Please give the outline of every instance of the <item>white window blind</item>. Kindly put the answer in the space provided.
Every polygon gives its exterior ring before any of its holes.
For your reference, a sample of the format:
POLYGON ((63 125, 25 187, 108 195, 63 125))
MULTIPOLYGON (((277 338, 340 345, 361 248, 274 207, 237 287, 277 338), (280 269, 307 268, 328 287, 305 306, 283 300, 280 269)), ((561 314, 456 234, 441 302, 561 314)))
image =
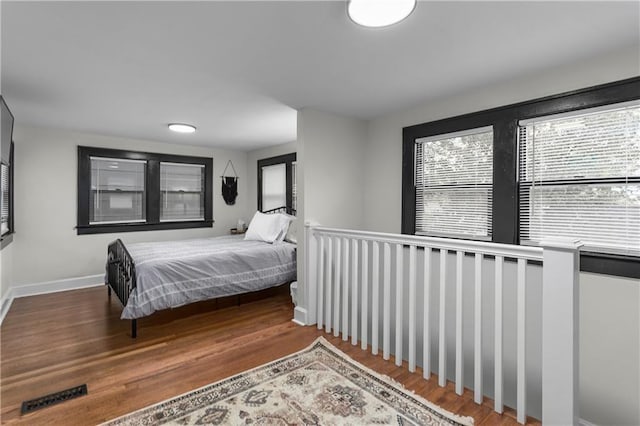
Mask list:
POLYGON ((145 179, 146 161, 114 158, 90 157, 91 167, 90 220, 91 224, 142 222, 146 221, 146 202, 145 179))
POLYGON ((9 167, 4 164, 0 164, 1 178, 1 199, 0 197, 1 208, 0 223, 1 235, 7 234, 10 230, 9 225, 10 200, 9 189, 9 167))
POLYGON ((286 163, 280 163, 273 165, 262 167, 262 210, 266 211, 277 208, 286 206, 286 163))
POLYGON ((160 162, 161 188, 161 198, 160 221, 169 221, 204 220, 204 187, 205 169, 204 165, 194 164, 160 162))
POLYGON ((520 122, 519 134, 520 236, 521 242, 536 244, 549 237, 567 237, 581 239, 586 251, 640 256, 640 102, 631 102, 520 122))
POLYGON ((484 127, 467 131, 416 139, 416 174, 415 178, 416 194, 416 234, 483 239, 490 239, 492 232, 493 139, 493 127, 484 127))

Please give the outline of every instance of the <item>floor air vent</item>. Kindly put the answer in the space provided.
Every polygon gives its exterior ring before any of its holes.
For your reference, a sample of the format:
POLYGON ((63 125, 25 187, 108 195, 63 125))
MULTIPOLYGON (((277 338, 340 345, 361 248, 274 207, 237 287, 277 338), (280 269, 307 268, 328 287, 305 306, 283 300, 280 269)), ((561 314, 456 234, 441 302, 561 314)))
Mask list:
POLYGON ((78 386, 34 399, 22 402, 21 414, 24 414, 69 400, 80 396, 87 395, 87 384, 78 386))

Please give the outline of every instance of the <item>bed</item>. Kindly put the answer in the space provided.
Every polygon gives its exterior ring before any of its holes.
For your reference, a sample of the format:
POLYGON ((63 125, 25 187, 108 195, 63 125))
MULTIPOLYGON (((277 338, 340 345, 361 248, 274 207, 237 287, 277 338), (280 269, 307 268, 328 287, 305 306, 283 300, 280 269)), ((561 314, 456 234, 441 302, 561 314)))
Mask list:
MULTIPOLYGON (((109 297, 114 292, 124 307, 120 318, 131 320, 131 337, 137 337, 137 319, 148 316, 157 311, 172 308, 199 301, 257 291, 294 281, 296 277, 296 245, 287 241, 268 242, 253 240, 245 240, 243 235, 226 236, 175 241, 125 244, 119 239, 109 244, 106 277, 109 297)), ((284 207, 267 212, 272 213, 284 212, 284 207)), ((289 208, 286 213, 294 213, 289 208)))

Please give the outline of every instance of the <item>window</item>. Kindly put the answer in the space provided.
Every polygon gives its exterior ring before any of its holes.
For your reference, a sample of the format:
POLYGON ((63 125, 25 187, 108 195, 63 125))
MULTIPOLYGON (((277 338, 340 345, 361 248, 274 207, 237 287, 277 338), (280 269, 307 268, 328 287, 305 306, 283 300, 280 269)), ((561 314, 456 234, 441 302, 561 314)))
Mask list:
POLYGON ((14 231, 13 202, 13 191, 14 146, 13 141, 10 145, 9 164, 0 163, 0 237, 2 240, 2 247, 7 246, 12 240, 12 235, 14 231))
POLYGON ((0 95, 0 114, 1 118, 0 129, 0 203, 0 248, 3 248, 12 242, 14 230, 13 191, 14 187, 13 183, 14 169, 14 153, 13 132, 14 118, 5 101, 4 97, 0 95))
POLYGON ((159 154, 86 147, 78 147, 78 234, 206 227, 212 227, 212 174, 213 162, 211 158, 159 154))
POLYGON ((486 221, 486 240, 510 244, 537 244, 549 237, 568 237, 582 240, 584 246, 580 254, 580 270, 636 278, 640 277, 640 117, 640 76, 629 79, 567 93, 403 128, 402 233, 455 236, 470 239, 483 239, 485 229, 479 225, 486 221), (469 143, 463 150, 462 136, 482 127, 492 128, 493 140, 491 151, 471 152, 469 143), (452 193, 464 184, 474 189, 461 197, 465 202, 456 202, 452 193), (491 178, 483 159, 493 156, 491 178), (455 179, 455 172, 463 169, 463 179, 455 179), (455 168, 463 161, 469 161, 468 166, 455 168), (457 147, 452 139, 452 135, 460 138, 457 147), (438 171, 437 177, 430 175, 430 170, 438 171))
POLYGON ((482 239, 491 239, 493 148, 493 129, 489 127, 417 139, 415 148, 416 192, 416 234, 436 236, 455 236, 482 239))
POLYGON ((295 176, 296 153, 293 153, 284 155, 258 160, 258 210, 265 211, 282 207, 286 207, 295 211, 297 203, 295 176))
POLYGON ((519 129, 520 167, 520 241, 524 243, 538 243, 547 238, 556 236, 579 238, 584 245, 584 250, 606 253, 640 256, 640 102, 632 102, 554 116, 521 121, 519 129))
POLYGON ((189 220, 204 220, 204 204, 205 194, 204 190, 205 174, 205 170, 204 165, 198 164, 181 164, 160 162, 161 186, 161 208, 160 221, 189 220))
POLYGON ((292 165, 292 207, 296 212, 297 210, 297 162, 293 160, 292 165))
POLYGON ((0 223, 1 235, 3 236, 9 233, 11 229, 9 225, 10 221, 10 193, 9 166, 4 164, 0 164, 1 182, 1 210, 0 223))
POLYGON ((140 160, 130 160, 114 158, 90 157, 91 165, 91 179, 90 220, 91 225, 99 224, 145 222, 146 218, 146 194, 145 189, 146 161, 140 160))
POLYGON ((280 207, 286 206, 287 187, 286 182, 286 170, 287 168, 285 163, 281 163, 262 167, 262 206, 261 208, 266 211, 280 207))

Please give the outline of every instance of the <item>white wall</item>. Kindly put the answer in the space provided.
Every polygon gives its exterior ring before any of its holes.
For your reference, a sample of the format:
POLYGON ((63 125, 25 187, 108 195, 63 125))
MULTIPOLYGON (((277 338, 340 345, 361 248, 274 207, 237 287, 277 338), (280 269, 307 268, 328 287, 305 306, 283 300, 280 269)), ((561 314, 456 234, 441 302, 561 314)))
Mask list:
MULTIPOLYGON (((413 108, 373 120, 368 124, 369 135, 364 166, 364 229, 383 232, 401 232, 401 218, 402 127, 408 126, 596 85, 640 75, 640 53, 635 49, 625 49, 599 58, 491 85, 444 99, 435 100, 413 108)), ((581 343, 580 347, 581 369, 580 401, 581 417, 597 424, 640 424, 640 388, 638 313, 640 309, 640 281, 600 275, 581 274, 581 343), (603 376, 609 369, 613 371, 614 377, 603 376), (605 325, 615 327, 614 331, 605 325)))
POLYGON ((604 276, 596 274, 581 273, 580 330, 580 377, 581 417, 597 425, 640 425, 640 420, 640 280, 636 280, 604 276))
POLYGON ((12 281, 13 273, 13 246, 10 244, 0 251, 0 322, 4 319, 3 315, 5 315, 9 308, 9 304, 11 296, 10 289, 10 285, 12 281))
POLYGON ((257 209, 258 208, 257 197, 257 164, 258 160, 291 153, 297 152, 297 145, 295 141, 269 147, 255 150, 247 152, 247 179, 248 183, 247 194, 248 195, 247 202, 248 209, 245 221, 248 223, 257 209))
MULTIPOLYGON (((328 226, 356 229, 362 227, 364 214, 362 188, 364 184, 362 155, 366 142, 367 129, 365 121, 336 115, 304 107, 298 113, 297 173, 299 191, 298 208, 299 226, 309 221, 328 226)), ((300 228, 298 234, 298 265, 299 299, 302 305, 306 305, 306 294, 303 281, 305 266, 304 231, 300 228)))
POLYGON ((362 154, 365 148, 367 130, 365 121, 319 111, 303 107, 298 114, 298 155, 302 168, 300 179, 303 183, 302 205, 305 221, 316 221, 326 226, 332 226, 350 228, 361 228, 364 216, 362 187, 364 183, 362 154))
POLYGON ((103 274, 107 244, 117 238, 130 242, 192 238, 220 235, 226 234, 247 211, 247 193, 246 152, 224 150, 119 138, 50 129, 18 126, 14 131, 15 147, 15 223, 16 231, 12 245, 13 275, 11 285, 15 288, 25 285, 99 274, 103 274), (77 212, 77 145, 175 154, 213 157, 213 217, 215 221, 213 228, 202 228, 182 230, 150 231, 87 235, 77 235, 75 228, 77 212), (233 162, 240 177, 237 200, 234 206, 227 206, 222 198, 220 176, 225 165, 230 158, 233 162))

